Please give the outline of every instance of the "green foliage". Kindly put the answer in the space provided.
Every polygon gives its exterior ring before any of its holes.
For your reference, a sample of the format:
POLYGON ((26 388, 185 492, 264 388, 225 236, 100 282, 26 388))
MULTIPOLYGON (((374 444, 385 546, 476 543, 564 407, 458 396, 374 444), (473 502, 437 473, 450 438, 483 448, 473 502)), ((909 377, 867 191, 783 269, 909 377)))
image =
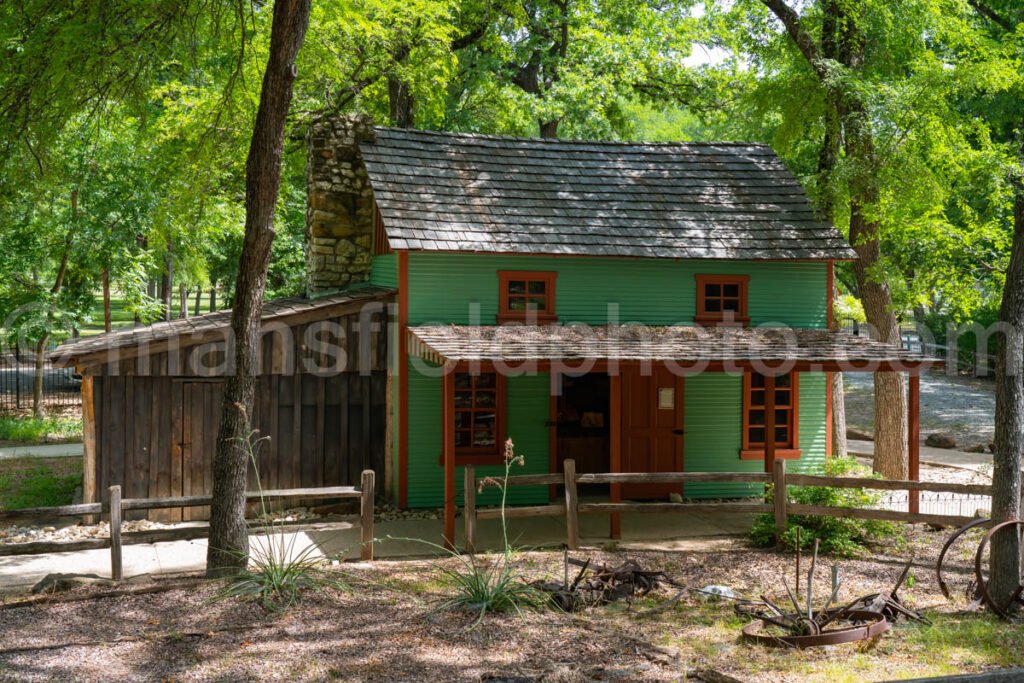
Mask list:
POLYGON ((37 507, 51 507, 72 504, 75 490, 82 482, 82 474, 60 474, 45 466, 38 466, 19 473, 17 476, 8 472, 0 473, 0 509, 14 510, 37 507))
POLYGON ((76 440, 82 437, 82 420, 78 418, 53 417, 47 418, 21 417, 0 417, 0 442, 9 441, 34 444, 58 441, 76 440))
MULTIPOLYGON (((851 556, 866 551, 865 545, 871 542, 902 537, 899 526, 892 522, 820 516, 788 515, 787 527, 782 539, 783 545, 790 549, 796 549, 798 532, 802 549, 813 548, 815 539, 819 539, 821 551, 842 556, 851 556)), ((857 488, 845 489, 822 487, 787 487, 789 503, 806 505, 867 508, 874 507, 880 500, 879 493, 857 488)), ((852 458, 832 458, 826 467, 826 476, 847 476, 866 477, 872 474, 852 458)), ((774 518, 771 514, 763 514, 756 518, 751 534, 752 539, 756 545, 770 546, 776 544, 774 518)))

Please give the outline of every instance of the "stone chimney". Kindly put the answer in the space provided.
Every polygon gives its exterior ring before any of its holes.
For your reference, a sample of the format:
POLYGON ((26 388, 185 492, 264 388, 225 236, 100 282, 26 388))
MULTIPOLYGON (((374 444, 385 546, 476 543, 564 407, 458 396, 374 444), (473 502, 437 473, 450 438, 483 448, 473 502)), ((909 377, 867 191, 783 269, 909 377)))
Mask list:
POLYGON ((358 146, 358 142, 371 141, 375 138, 371 119, 364 115, 346 115, 314 123, 307 136, 307 202, 306 235, 307 286, 310 296, 368 280, 371 266, 375 218, 375 207, 372 190, 358 146))

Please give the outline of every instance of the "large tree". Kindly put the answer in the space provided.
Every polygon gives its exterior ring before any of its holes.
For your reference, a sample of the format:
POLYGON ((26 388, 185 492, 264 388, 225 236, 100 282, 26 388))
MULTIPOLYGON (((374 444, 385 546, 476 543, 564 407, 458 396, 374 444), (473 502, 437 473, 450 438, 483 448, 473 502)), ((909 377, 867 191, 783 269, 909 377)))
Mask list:
POLYGON ((235 290, 231 326, 234 342, 234 373, 226 379, 213 472, 213 502, 211 509, 207 570, 208 576, 218 576, 245 568, 248 560, 248 536, 245 521, 245 485, 249 461, 250 417, 253 406, 263 298, 274 235, 275 209, 281 182, 281 169, 286 125, 296 76, 296 58, 304 40, 309 20, 311 0, 276 0, 274 4, 268 57, 246 167, 245 211, 245 231, 235 290))

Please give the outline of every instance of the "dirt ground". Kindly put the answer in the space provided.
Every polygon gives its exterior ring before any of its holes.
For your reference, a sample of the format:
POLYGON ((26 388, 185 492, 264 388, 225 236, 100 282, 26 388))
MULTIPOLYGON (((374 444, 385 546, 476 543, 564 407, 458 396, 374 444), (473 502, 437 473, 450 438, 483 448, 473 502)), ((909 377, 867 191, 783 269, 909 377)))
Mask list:
MULTIPOLYGON (((825 559, 823 566, 839 564, 843 580, 842 601, 890 587, 908 555, 916 554, 909 585, 900 592, 907 604, 925 610, 934 625, 899 623, 873 647, 841 646, 811 651, 780 651, 742 643, 738 636, 743 622, 726 602, 707 602, 690 592, 671 604, 676 589, 666 587, 632 605, 617 603, 574 615, 550 610, 528 611, 520 615, 488 615, 474 628, 472 615, 433 610, 450 589, 429 560, 336 566, 352 589, 309 595, 299 606, 277 614, 251 602, 215 599, 219 584, 206 582, 174 591, 0 609, 0 680, 7 681, 246 681, 285 680, 308 681, 585 681, 682 680, 708 668, 744 681, 871 681, 990 669, 1024 663, 1024 629, 1000 623, 990 616, 965 611, 967 600, 946 601, 938 592, 932 564, 946 533, 917 529, 904 541, 878 550, 875 557, 847 560, 825 559), (645 619, 639 613, 661 605, 669 608, 645 619)), ((704 552, 639 552, 589 549, 573 554, 612 564, 633 558, 646 568, 663 570, 686 586, 727 585, 746 597, 779 593, 782 571, 793 577, 793 555, 755 549, 738 539, 704 552)), ((562 577, 561 552, 517 554, 515 561, 522 578, 562 577)), ((959 595, 968 588, 971 541, 966 541, 955 554, 947 579, 959 595)), ((818 595, 826 593, 829 571, 821 570, 818 595)))

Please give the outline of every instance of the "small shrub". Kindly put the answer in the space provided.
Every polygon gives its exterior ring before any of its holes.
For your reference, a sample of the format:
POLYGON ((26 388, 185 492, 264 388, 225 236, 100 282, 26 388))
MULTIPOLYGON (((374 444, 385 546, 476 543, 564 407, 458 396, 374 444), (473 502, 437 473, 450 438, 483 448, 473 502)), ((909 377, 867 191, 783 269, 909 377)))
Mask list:
MULTIPOLYGON (((864 544, 888 538, 901 538, 900 526, 893 522, 820 516, 789 515, 787 522, 787 527, 781 542, 788 549, 796 549, 799 528, 801 550, 813 547, 814 539, 819 539, 821 551, 842 556, 851 556, 867 550, 864 544)), ((821 506, 872 508, 881 500, 881 494, 863 489, 843 489, 824 487, 788 487, 788 498, 791 503, 821 506)), ((826 476, 872 476, 868 470, 851 458, 832 458, 826 466, 826 476)), ((753 542, 758 545, 775 545, 775 528, 773 514, 763 514, 756 518, 751 534, 753 542)))

